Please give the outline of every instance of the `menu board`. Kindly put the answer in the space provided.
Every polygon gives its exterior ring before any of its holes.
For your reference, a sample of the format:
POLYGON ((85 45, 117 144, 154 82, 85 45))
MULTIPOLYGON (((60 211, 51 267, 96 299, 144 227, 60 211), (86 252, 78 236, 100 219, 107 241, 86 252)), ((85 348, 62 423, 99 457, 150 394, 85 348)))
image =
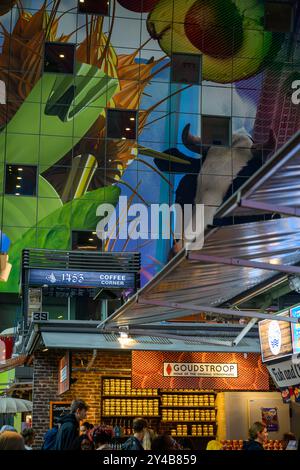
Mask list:
MULTIPOLYGON (((296 354, 300 353, 300 323, 296 324, 295 323, 291 325, 292 330, 292 334, 293 350, 294 354, 296 354)), ((300 306, 297 306, 290 309, 290 316, 296 318, 300 318, 300 306)))
POLYGON ((50 401, 50 423, 49 427, 51 428, 58 423, 59 418, 65 415, 70 413, 70 410, 71 402, 61 401, 50 401))

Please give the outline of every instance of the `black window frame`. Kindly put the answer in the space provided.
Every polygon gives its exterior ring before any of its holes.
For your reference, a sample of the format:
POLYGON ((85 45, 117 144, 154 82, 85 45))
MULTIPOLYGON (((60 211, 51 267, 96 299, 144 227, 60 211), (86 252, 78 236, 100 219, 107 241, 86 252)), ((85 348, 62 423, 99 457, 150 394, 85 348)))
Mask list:
POLYGON ((109 125, 110 115, 114 115, 113 114, 118 112, 123 113, 125 114, 126 112, 134 114, 135 118, 135 128, 134 132, 135 136, 134 138, 129 137, 125 139, 128 140, 133 141, 137 141, 138 133, 138 111, 134 109, 111 108, 106 108, 106 139, 113 140, 126 140, 124 139, 125 135, 119 136, 113 136, 109 135, 109 125))
MULTIPOLYGON (((4 185, 4 192, 3 190, 4 195, 19 197, 38 197, 38 165, 23 164, 9 163, 5 163, 4 185), (34 168, 35 170, 35 186, 34 193, 32 194, 17 194, 17 190, 15 193, 11 192, 7 192, 6 186, 7 184, 7 176, 8 168, 10 167, 23 167, 21 168, 27 167, 34 168)), ((15 188, 18 189, 20 188, 15 188)))
POLYGON ((43 64, 43 73, 63 74, 70 75, 74 75, 75 71, 76 57, 76 44, 74 43, 66 43, 54 41, 54 42, 50 41, 46 41, 44 45, 43 64), (72 48, 73 50, 73 57, 72 72, 68 71, 58 71, 60 70, 55 71, 51 70, 47 70, 45 69, 46 65, 46 50, 48 45, 50 45, 62 47, 62 49, 72 48))
POLYGON ((201 117, 201 141, 203 146, 216 146, 229 148, 232 144, 232 117, 230 116, 214 115, 202 114, 201 117), (215 118, 228 122, 228 143, 224 144, 222 143, 206 142, 204 138, 204 123, 206 118, 211 119, 217 119, 215 118))
POLYGON ((171 62, 170 79, 171 83, 184 84, 201 85, 202 83, 202 56, 201 54, 197 54, 185 53, 180 52, 178 53, 172 53, 171 58, 171 62), (174 58, 176 58, 177 57, 190 57, 197 58, 199 62, 199 67, 197 80, 193 81, 188 81, 175 79, 174 74, 175 76, 174 58))

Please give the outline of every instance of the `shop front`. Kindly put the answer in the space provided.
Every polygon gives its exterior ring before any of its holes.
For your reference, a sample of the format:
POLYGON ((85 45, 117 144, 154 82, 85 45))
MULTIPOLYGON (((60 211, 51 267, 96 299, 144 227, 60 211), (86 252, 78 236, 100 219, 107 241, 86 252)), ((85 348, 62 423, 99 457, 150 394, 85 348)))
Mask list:
MULTIPOLYGON (((254 340, 247 352, 223 352, 214 352, 215 346, 207 346, 205 351, 199 351, 200 348, 182 343, 175 346, 183 350, 174 352, 175 342, 152 336, 132 336, 130 346, 120 344, 119 336, 100 332, 95 322, 83 331, 77 327, 78 332, 74 333, 75 325, 71 323, 61 335, 57 331, 57 326, 45 323, 36 325, 27 347, 29 353, 34 354, 33 427, 37 432, 36 447, 41 446, 44 433, 52 426, 60 415, 67 412, 72 399, 81 398, 87 401, 90 407, 87 418, 92 424, 107 423, 114 427, 116 449, 132 432, 132 420, 139 415, 145 417, 156 432, 167 432, 177 439, 190 438, 195 449, 205 449, 208 441, 215 439, 221 440, 229 448, 237 449, 248 436, 248 428, 253 421, 260 420, 276 410, 268 438, 273 441, 281 439, 284 432, 290 431, 289 406, 283 404, 280 393, 275 391, 266 366, 261 361, 258 339, 254 340), (68 350, 63 349, 63 343, 68 346, 68 350), (95 354, 96 341, 98 346, 95 354)), ((217 327, 220 335, 224 335, 225 325, 206 325, 206 335, 217 327)))

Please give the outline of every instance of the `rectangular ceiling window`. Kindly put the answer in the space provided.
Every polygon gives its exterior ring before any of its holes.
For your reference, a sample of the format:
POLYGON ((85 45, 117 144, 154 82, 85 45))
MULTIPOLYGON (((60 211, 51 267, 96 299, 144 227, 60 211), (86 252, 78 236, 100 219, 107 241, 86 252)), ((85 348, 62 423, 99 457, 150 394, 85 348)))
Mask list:
POLYGON ((278 32, 293 32, 294 16, 294 5, 291 3, 271 1, 267 1, 265 5, 265 28, 267 31, 278 32))
POLYGON ((102 240, 99 239, 94 231, 78 231, 74 230, 73 232, 72 230, 72 250, 80 250, 101 251, 102 247, 102 240))
POLYGON ((107 109, 107 138, 127 140, 126 139, 132 140, 136 140, 137 136, 137 112, 134 110, 125 110, 111 109, 107 109))
POLYGON ((171 81, 175 83, 201 84, 201 55, 195 54, 189 54, 178 53, 172 54, 171 71, 171 81))
POLYGON ((36 196, 37 192, 37 167, 35 166, 14 165, 6 164, 5 183, 5 194, 20 196, 36 196))
POLYGON ((67 74, 74 74, 75 52, 75 44, 58 43, 46 42, 44 52, 44 72, 60 73, 67 74))
POLYGON ((95 15, 108 16, 109 14, 110 1, 108 0, 78 0, 78 13, 91 14, 95 15))
POLYGON ((231 121, 229 117, 217 116, 202 116, 202 131, 201 138, 202 144, 207 145, 211 145, 230 146, 231 140, 231 132, 230 125, 231 121))

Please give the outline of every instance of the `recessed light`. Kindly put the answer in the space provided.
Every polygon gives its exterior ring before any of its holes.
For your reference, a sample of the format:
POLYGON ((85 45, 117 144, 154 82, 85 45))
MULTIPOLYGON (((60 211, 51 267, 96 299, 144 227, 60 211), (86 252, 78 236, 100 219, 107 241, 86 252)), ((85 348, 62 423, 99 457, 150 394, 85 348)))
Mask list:
POLYGON ((84 3, 86 1, 84 0, 79 0, 80 3, 84 3))
POLYGON ((45 348, 41 351, 43 352, 47 352, 48 350, 48 348, 45 348))
POLYGON ((63 54, 59 54, 60 59, 61 58, 65 58, 65 55, 63 54))
POLYGON ((15 179, 20 180, 22 180, 22 178, 23 177, 19 176, 15 179))
POLYGON ((135 121, 135 118, 134 117, 130 117, 130 121, 135 121))
POLYGON ((124 129, 127 131, 129 131, 132 130, 128 127, 124 129))
POLYGON ((92 232, 93 235, 96 235, 98 233, 96 232, 92 232))
POLYGON ((18 171, 23 171, 23 168, 19 167, 21 168, 18 168, 18 171))
POLYGON ((92 238, 87 239, 90 241, 94 241, 94 239, 92 238))
POLYGON ((21 188, 21 185, 16 185, 16 188, 21 188))
POLYGON ((20 196, 20 193, 15 193, 15 195, 20 196))
POLYGON ((63 315, 61 315, 56 318, 60 319, 63 319, 63 315))
POLYGON ((126 140, 126 137, 122 137, 122 140, 126 140))

